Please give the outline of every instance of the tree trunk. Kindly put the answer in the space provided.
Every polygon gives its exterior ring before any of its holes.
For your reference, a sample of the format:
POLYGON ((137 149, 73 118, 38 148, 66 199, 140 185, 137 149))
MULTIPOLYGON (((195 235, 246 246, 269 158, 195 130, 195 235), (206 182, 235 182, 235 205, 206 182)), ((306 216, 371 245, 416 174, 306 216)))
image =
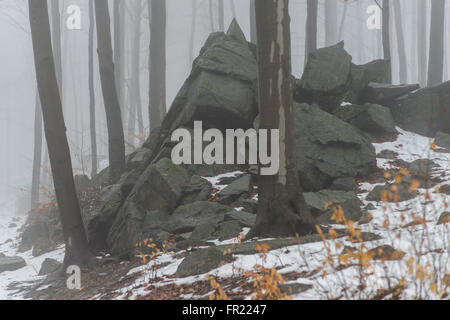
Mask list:
POLYGON ((212 1, 208 1, 209 15, 210 27, 210 31, 211 33, 215 31, 214 24, 214 16, 213 3, 212 1))
POLYGON ((219 31, 223 32, 225 31, 224 20, 224 0, 218 0, 218 15, 219 31))
POLYGON ((111 40, 110 23, 108 4, 108 0, 95 0, 95 15, 97 31, 98 51, 100 75, 106 115, 108 132, 109 160, 110 182, 113 183, 119 179, 125 167, 125 154, 124 133, 119 102, 115 84, 115 80, 113 56, 111 40))
POLYGON ((344 7, 343 11, 339 28, 338 38, 339 40, 337 41, 341 41, 343 38, 343 32, 345 25, 346 17, 348 9, 348 3, 346 0, 344 3, 344 7))
POLYGON ((293 105, 292 85, 289 1, 285 0, 274 1, 270 0, 259 0, 255 2, 258 43, 259 84, 259 98, 261 122, 261 129, 279 129, 279 172, 273 176, 263 175, 258 176, 259 192, 259 199, 258 212, 255 225, 250 232, 249 237, 260 236, 286 236, 303 235, 311 232, 314 225, 314 221, 305 203, 299 181, 296 160, 294 126, 292 113, 293 105))
POLYGON ((94 6, 94 0, 89 0, 89 40, 88 48, 89 70, 89 99, 90 128, 91 152, 91 178, 97 175, 98 169, 97 149, 96 134, 96 123, 95 100, 94 77, 94 31, 95 27, 94 6))
POLYGON ((140 94, 139 85, 140 87, 140 67, 141 25, 142 4, 141 0, 135 0, 134 25, 133 35, 134 34, 132 49, 132 68, 131 81, 130 106, 130 112, 128 124, 128 135, 130 144, 134 146, 136 132, 136 116, 137 110, 139 106, 140 94))
MULTIPOLYGON (((387 60, 391 61, 391 67, 392 65, 391 55, 390 42, 390 0, 383 0, 382 15, 382 33, 383 53, 384 59, 387 60)), ((391 71, 389 82, 392 82, 392 73, 391 71)))
POLYGON ((405 45, 405 41, 403 28, 402 13, 401 7, 400 0, 394 0, 393 3, 395 18, 396 29, 398 49, 399 67, 399 72, 400 82, 404 84, 407 83, 408 79, 407 64, 407 59, 405 45))
POLYGON ((337 30, 338 32, 337 10, 337 6, 338 2, 336 1, 325 1, 325 42, 326 46, 331 46, 337 43, 338 41, 338 37, 337 30))
POLYGON ((191 34, 189 52, 189 62, 191 67, 194 59, 194 53, 195 35, 195 31, 197 15, 197 2, 196 0, 192 0, 192 10, 191 29, 191 34))
POLYGON ((250 0, 250 42, 256 44, 257 42, 257 38, 256 23, 256 19, 255 14, 256 16, 255 7, 255 1, 257 0, 250 0))
POLYGON ((60 95, 62 96, 61 92, 63 88, 62 83, 63 79, 62 78, 62 67, 61 44, 61 22, 59 2, 61 0, 51 0, 51 13, 52 19, 51 23, 52 29, 52 40, 53 48, 55 63, 56 73, 60 95))
POLYGON ((29 0, 29 15, 34 53, 35 67, 44 123, 45 134, 47 142, 55 189, 65 241, 65 253, 64 262, 65 266, 75 264, 79 266, 85 266, 90 264, 94 258, 89 249, 82 219, 74 182, 70 153, 62 110, 62 105, 59 93, 52 50, 47 0, 29 0))
POLYGON ((150 79, 149 84, 150 88, 149 92, 150 96, 149 111, 150 131, 160 126, 163 118, 166 112, 166 4, 164 0, 151 0, 151 18, 150 27, 151 31, 150 52, 150 79))
POLYGON ((230 4, 232 16, 233 19, 237 19, 236 10, 236 9, 235 5, 234 0, 229 0, 230 2, 230 4))
POLYGON ((31 210, 39 203, 40 193, 40 176, 41 172, 42 150, 42 115, 39 94, 38 90, 36 93, 35 110, 34 133, 34 150, 32 175, 31 198, 31 210))
POLYGON ((317 29, 318 7, 318 0, 307 0, 307 10, 306 31, 305 54, 305 67, 309 57, 309 54, 317 49, 317 29))
POLYGON ((445 14, 445 0, 432 0, 431 22, 430 35, 430 46, 428 72, 428 85, 430 86, 442 83, 443 79, 443 72, 444 50, 444 30, 445 22, 444 24, 445 14))
POLYGON ((421 0, 417 0, 417 11, 418 16, 417 21, 417 43, 418 65, 418 76, 420 85, 424 88, 427 84, 427 23, 427 1, 421 0))

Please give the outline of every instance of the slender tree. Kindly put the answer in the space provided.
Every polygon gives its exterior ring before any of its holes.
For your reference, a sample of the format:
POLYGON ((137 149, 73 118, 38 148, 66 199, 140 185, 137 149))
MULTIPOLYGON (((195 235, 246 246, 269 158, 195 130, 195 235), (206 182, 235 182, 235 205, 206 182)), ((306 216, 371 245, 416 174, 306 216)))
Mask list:
POLYGON ((401 83, 407 83, 408 78, 407 61, 404 32, 403 29, 403 22, 401 5, 400 0, 393 0, 393 5, 395 17, 395 22, 397 38, 398 49, 399 67, 399 77, 401 83))
POLYGON ((224 0, 218 0, 218 15, 219 31, 223 32, 225 31, 224 18, 224 0))
POLYGON ((63 85, 62 67, 61 44, 61 22, 60 11, 59 0, 51 0, 51 14, 52 20, 51 18, 52 40, 53 48, 55 63, 56 72, 60 93, 62 93, 63 85))
POLYGON ((423 87, 427 85, 427 23, 427 1, 421 0, 417 0, 417 44, 418 66, 418 80, 421 86, 423 87))
POLYGON ((108 132, 109 160, 110 168, 109 166, 110 182, 114 182, 118 180, 125 167, 125 153, 124 134, 119 102, 115 82, 114 66, 111 39, 110 22, 110 18, 108 6, 108 0, 95 0, 95 16, 97 31, 98 51, 100 75, 106 115, 108 132))
POLYGON ((430 44, 428 72, 428 85, 430 86, 438 84, 443 81, 444 55, 444 41, 445 11, 445 0, 432 0, 431 5, 432 5, 431 16, 430 40, 430 44))
POLYGON ((317 49, 317 29, 318 7, 318 0, 307 0, 307 9, 306 32, 305 55, 305 66, 308 59, 310 53, 317 49))
POLYGON ((38 90, 36 91, 35 108, 34 133, 34 149, 33 164, 32 175, 31 198, 31 210, 38 204, 40 195, 40 176, 41 172, 42 150, 42 114, 39 95, 38 90))
POLYGON ((337 11, 337 7, 338 1, 325 1, 325 42, 326 46, 330 46, 336 44, 338 41, 338 30, 337 11))
POLYGON ((166 112, 166 5, 165 0, 149 0, 151 3, 151 15, 150 30, 151 34, 150 47, 150 71, 149 92, 150 96, 149 111, 150 131, 158 127, 159 127, 166 112))
MULTIPOLYGON (((382 33, 383 53, 384 59, 387 60, 392 61, 391 58, 390 34, 390 0, 383 0, 382 13, 382 33)), ((390 81, 388 82, 391 82, 391 78, 390 81)))
POLYGON ((195 0, 191 0, 192 2, 192 10, 191 29, 191 34, 189 50, 189 61, 190 65, 192 65, 194 58, 194 51, 195 37, 196 29, 195 31, 196 26, 197 14, 197 1, 195 0))
POLYGON ((258 44, 259 86, 259 97, 261 129, 279 129, 279 172, 273 176, 263 175, 258 177, 259 191, 259 202, 256 222, 249 236, 291 236, 297 234, 301 235, 311 232, 314 221, 305 203, 299 181, 297 168, 293 116, 293 105, 291 63, 289 0, 258 0, 255 2, 258 44))
POLYGON ((97 174, 98 168, 97 148, 96 131, 96 123, 95 100, 94 77, 94 37, 95 23, 94 0, 89 0, 89 19, 88 52, 88 56, 89 64, 88 68, 89 76, 89 104, 90 126, 91 153, 91 179, 97 174))
POLYGON ((47 142, 56 195, 65 241, 65 253, 64 262, 65 266, 75 264, 81 266, 91 265, 94 258, 89 248, 81 216, 80 208, 74 182, 70 152, 66 134, 66 129, 63 116, 62 107, 58 86, 52 49, 47 0, 29 0, 29 16, 31 28, 36 74, 37 81, 43 116, 45 134, 47 142))
POLYGON ((255 13, 256 15, 255 8, 255 1, 257 0, 250 0, 250 41, 255 44, 257 43, 256 21, 256 20, 255 13))

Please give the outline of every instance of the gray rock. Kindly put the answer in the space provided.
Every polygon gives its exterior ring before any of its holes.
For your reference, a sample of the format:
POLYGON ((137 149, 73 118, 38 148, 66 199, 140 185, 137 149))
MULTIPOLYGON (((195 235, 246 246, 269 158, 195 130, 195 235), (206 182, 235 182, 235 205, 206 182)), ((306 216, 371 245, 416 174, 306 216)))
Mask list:
POLYGON ((292 283, 290 284, 279 284, 278 286, 281 292, 289 295, 298 294, 308 290, 312 288, 314 286, 307 284, 296 283, 292 283))
POLYGON ((249 194, 251 190, 251 174, 247 174, 235 180, 222 190, 218 193, 222 198, 220 203, 227 204, 231 203, 238 198, 243 194, 249 194))
POLYGON ((223 220, 226 213, 230 211, 229 207, 212 202, 204 201, 201 202, 197 202, 178 207, 172 214, 168 220, 163 224, 162 228, 170 233, 177 234, 193 231, 197 225, 213 224, 217 224, 223 220))
POLYGON ((50 251, 51 249, 51 243, 48 239, 44 239, 40 238, 33 246, 32 252, 32 256, 37 257, 42 255, 50 251))
POLYGON ((84 191, 88 191, 86 190, 91 186, 91 182, 88 176, 86 175, 75 175, 74 177, 74 181, 76 189, 79 194, 84 191))
POLYGON ((439 132, 450 133, 450 82, 446 82, 436 86, 425 88, 409 94, 396 100, 393 104, 392 109, 393 115, 396 122, 402 129, 430 137, 434 137, 439 132))
POLYGON ((437 146, 448 150, 449 152, 450 150, 450 134, 446 134, 442 132, 438 132, 436 135, 435 140, 435 142, 437 146))
POLYGON ((361 130, 376 136, 381 135, 395 134, 397 132, 395 125, 390 109, 376 104, 365 104, 363 105, 354 105, 342 107, 335 110, 334 115, 342 120, 351 124, 361 130))
POLYGON ((336 222, 331 219, 334 209, 341 205, 345 217, 350 220, 357 221, 362 217, 362 211, 360 207, 360 202, 353 192, 323 190, 315 193, 304 193, 304 196, 306 203, 310 208, 312 214, 318 217, 318 222, 322 224, 335 224, 336 222), (326 207, 328 203, 332 203, 331 206, 326 207))
POLYGON ((190 181, 191 177, 187 171, 181 167, 174 164, 168 159, 164 158, 148 167, 140 177, 135 186, 119 211, 114 222, 109 231, 107 239, 107 244, 112 254, 119 256, 133 254, 135 245, 138 239, 141 239, 143 231, 147 232, 151 230, 143 230, 144 226, 148 226, 146 220, 151 222, 151 229, 159 229, 166 218, 179 204, 183 196, 183 189, 190 181))
POLYGON ((450 212, 443 212, 440 216, 437 223, 438 225, 450 222, 450 212))
POLYGON ((349 177, 365 177, 376 170, 376 157, 375 150, 372 144, 359 134, 356 128, 319 108, 305 104, 294 104, 294 115, 297 161, 301 184, 304 191, 317 191, 329 188, 335 179, 349 177))
POLYGON ((219 267, 220 263, 225 260, 224 255, 222 251, 215 247, 211 247, 209 248, 203 249, 190 253, 181 263, 178 268, 176 272, 177 276, 182 277, 186 277, 190 276, 203 274, 208 272, 215 268, 219 267))
POLYGON ((369 201, 379 201, 384 200, 391 203, 407 201, 415 197, 417 192, 409 191, 409 184, 399 184, 395 185, 391 184, 387 184, 385 185, 381 185, 374 187, 372 191, 367 195, 366 200, 369 201), (397 188, 397 191, 393 191, 392 187, 393 188, 397 188))
POLYGON ((94 251, 100 251, 106 249, 106 238, 111 227, 124 200, 120 185, 116 184, 107 187, 102 190, 97 200, 96 201, 86 224, 86 230, 89 243, 91 247, 94 251))
POLYGON ((358 104, 363 102, 362 99, 364 92, 368 86, 370 82, 382 83, 386 83, 390 82, 391 74, 391 65, 389 60, 376 60, 363 65, 356 65, 352 63, 351 68, 350 76, 351 80, 351 84, 350 89, 346 96, 345 100, 351 103, 358 104))
POLYGON ((40 276, 45 275, 51 274, 58 270, 61 266, 62 268, 62 263, 59 262, 54 259, 48 258, 46 258, 43 262, 40 269, 39 274, 40 276))
POLYGON ((193 244, 209 240, 213 240, 215 237, 212 235, 216 232, 217 224, 216 224, 211 223, 207 224, 196 226, 188 240, 193 244))
POLYGON ((343 191, 354 191, 356 188, 356 183, 354 178, 350 177, 346 178, 339 178, 334 180, 332 185, 330 189, 334 190, 343 191))
POLYGON ((180 204, 183 205, 199 201, 207 201, 210 197, 212 191, 212 187, 211 183, 197 175, 193 175, 187 184, 183 188, 183 196, 180 204))
POLYGON ((310 96, 304 100, 296 100, 299 102, 315 102, 328 111, 331 111, 340 105, 346 92, 347 92, 350 84, 350 74, 352 57, 344 50, 344 41, 335 45, 317 50, 310 53, 306 66, 301 79, 296 84, 296 95, 303 98, 310 96))
POLYGON ((226 221, 230 221, 234 220, 239 222, 241 227, 248 227, 250 228, 254 226, 256 219, 256 215, 254 214, 243 211, 230 211, 225 214, 224 219, 226 221))
POLYGON ((395 85, 382 83, 370 82, 363 95, 363 101, 375 104, 383 104, 393 100, 409 93, 416 90, 420 89, 420 84, 409 84, 395 85))
POLYGON ((11 257, 3 256, 5 257, 0 257, 0 273, 7 271, 14 271, 22 268, 26 266, 26 263, 24 259, 20 257, 11 257))
POLYGON ((217 230, 214 234, 215 234, 217 238, 221 241, 228 239, 237 238, 235 237, 239 236, 242 231, 242 226, 240 222, 235 220, 229 220, 231 221, 226 221, 219 223, 217 230))

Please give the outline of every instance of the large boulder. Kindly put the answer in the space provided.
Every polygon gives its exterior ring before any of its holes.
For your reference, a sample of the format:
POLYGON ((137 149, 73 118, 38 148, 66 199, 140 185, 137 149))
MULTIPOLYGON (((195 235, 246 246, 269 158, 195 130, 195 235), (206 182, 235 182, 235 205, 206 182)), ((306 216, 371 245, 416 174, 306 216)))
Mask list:
POLYGON ((314 215, 318 218, 318 222, 324 224, 337 223, 331 219, 331 218, 335 210, 340 206, 342 209, 346 218, 353 221, 357 221, 361 218, 362 214, 360 206, 360 202, 353 192, 324 190, 314 193, 304 193, 305 201, 312 213, 314 215))
POLYGON ((111 252, 117 256, 133 254, 136 243, 144 238, 151 237, 161 231, 162 226, 178 206, 184 203, 188 203, 199 199, 203 200, 208 197, 211 186, 207 181, 197 177, 191 176, 186 170, 181 167, 176 165, 167 158, 164 158, 149 166, 139 178, 130 194, 120 209, 108 233, 107 240, 107 244, 111 252))
POLYGON ((215 247, 209 247, 211 248, 201 249, 196 251, 188 255, 181 263, 176 271, 176 275, 180 277, 185 277, 202 274, 206 273, 220 266, 221 262, 226 260, 226 258, 221 250, 215 247))
POLYGON ((364 102, 362 98, 370 82, 379 83, 390 83, 391 75, 391 65, 389 60, 375 60, 363 65, 358 65, 352 64, 350 73, 351 83, 350 88, 346 95, 345 100, 351 103, 358 104, 364 102))
POLYGON ((349 89, 350 81, 351 62, 352 58, 344 49, 344 41, 332 46, 319 49, 310 53, 306 66, 301 79, 296 82, 296 90, 295 94, 297 102, 306 102, 311 103, 315 102, 328 111, 332 111, 341 104, 344 96, 349 89))
POLYGON ((297 162, 301 184, 305 192, 326 189, 338 178, 353 177, 365 177, 376 170, 376 155, 375 150, 371 143, 362 136, 355 127, 324 111, 317 107, 304 104, 295 104, 294 109, 295 134, 296 140, 297 162))
POLYGON ((87 219, 86 226, 87 235, 90 246, 96 251, 104 250, 106 247, 106 238, 109 230, 124 200, 124 198, 121 189, 121 185, 116 184, 107 187, 102 190, 91 211, 91 213, 87 219))
POLYGON ((367 103, 362 105, 355 105, 343 106, 335 110, 334 114, 342 120, 351 124, 361 130, 375 136, 379 136, 392 135, 397 133, 393 117, 389 108, 380 105, 367 103))
POLYGON ((26 266, 26 263, 24 259, 20 257, 11 257, 3 256, 5 257, 0 257, 0 273, 7 271, 14 271, 22 268, 26 266))
POLYGON ((437 132, 450 133, 450 81, 439 85, 422 89, 411 93, 394 101, 392 107, 392 111, 395 121, 402 129, 414 132, 429 137, 434 137, 437 132))
POLYGON ((450 134, 446 134, 442 132, 438 132, 436 135, 435 140, 435 142, 437 146, 448 150, 449 152, 450 150, 450 134))
POLYGON ((396 85, 380 83, 372 82, 368 84, 368 85, 363 95, 362 100, 365 102, 376 104, 383 104, 393 100, 407 94, 420 88, 420 84, 408 84, 396 85))
POLYGON ((256 92, 257 66, 256 59, 237 24, 234 20, 227 33, 220 32, 211 34, 201 50, 200 55, 194 62, 191 74, 182 87, 163 122, 162 131, 169 132, 183 126, 192 126, 193 121, 203 121, 204 125, 216 128, 250 128, 257 113, 256 92))

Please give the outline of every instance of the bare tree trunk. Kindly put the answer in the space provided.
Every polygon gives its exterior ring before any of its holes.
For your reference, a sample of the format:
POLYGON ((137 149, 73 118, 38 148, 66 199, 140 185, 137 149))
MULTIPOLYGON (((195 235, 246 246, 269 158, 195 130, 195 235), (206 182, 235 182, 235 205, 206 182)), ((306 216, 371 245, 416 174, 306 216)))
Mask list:
POLYGON ((256 22, 255 1, 257 0, 250 0, 250 41, 255 44, 257 43, 257 39, 256 22))
POLYGON ((444 46, 445 5, 445 0, 432 0, 431 22, 430 35, 430 50, 429 54, 428 77, 428 85, 430 86, 442 83, 443 79, 444 46))
POLYGON ((109 161, 110 166, 109 170, 110 176, 110 182, 114 183, 119 179, 125 167, 125 153, 124 134, 119 102, 116 89, 115 82, 114 66, 111 39, 109 10, 107 0, 95 0, 95 15, 97 31, 98 51, 100 75, 106 115, 108 131, 109 161))
POLYGON ((418 64, 418 76, 420 85, 424 88, 427 84, 427 23, 427 1, 422 0, 418 0, 417 7, 418 7, 417 11, 418 16, 417 21, 417 42, 418 64))
POLYGON ((210 26, 210 31, 211 33, 214 32, 215 28, 214 27, 214 16, 213 3, 212 1, 208 1, 209 14, 210 26))
POLYGON ((344 7, 343 11, 339 28, 338 38, 339 40, 337 41, 341 41, 343 38, 343 32, 345 25, 346 17, 348 9, 348 3, 346 0, 344 3, 344 7))
POLYGON ((236 12, 236 8, 235 5, 234 0, 229 0, 230 2, 231 12, 232 14, 232 18, 235 19, 237 18, 236 12))
POLYGON ((197 12, 197 2, 196 0, 192 0, 192 10, 191 29, 191 34, 189 52, 189 62, 191 67, 194 59, 194 51, 195 37, 196 29, 195 31, 196 26, 197 12))
POLYGON ((62 105, 59 93, 51 42, 51 37, 48 13, 48 8, 46 0, 29 0, 29 14, 34 53, 35 66, 44 123, 44 128, 48 147, 56 194, 65 241, 65 255, 64 262, 66 266, 73 264, 81 266, 90 265, 94 258, 89 248, 82 220, 81 213, 74 183, 70 153, 62 110, 62 105))
POLYGON ((305 67, 309 57, 309 54, 317 49, 317 29, 318 7, 318 0, 307 0, 307 10, 306 31, 305 54, 305 67))
POLYGON ((35 109, 34 132, 34 150, 32 175, 31 198, 31 210, 39 203, 40 193, 40 176, 41 172, 42 150, 42 114, 40 102, 39 92, 37 90, 36 94, 35 109))
POLYGON ((140 88, 140 62, 141 30, 141 24, 142 4, 141 0, 135 0, 134 23, 134 28, 133 32, 134 36, 132 48, 132 69, 131 80, 130 105, 130 112, 128 124, 128 135, 130 144, 134 146, 136 132, 136 117, 137 111, 139 107, 140 93, 139 86, 140 88))
POLYGON ((150 96, 149 111, 150 131, 160 126, 163 118, 166 112, 166 4, 164 0, 151 0, 151 15, 150 30, 151 34, 150 49, 150 79, 149 84, 150 88, 149 92, 150 96))
POLYGON ((224 0, 218 0, 218 17, 219 27, 219 31, 223 32, 225 31, 224 20, 224 0))
POLYGON ((60 13, 59 0, 51 0, 51 12, 52 20, 51 18, 52 40, 53 48, 55 63, 56 73, 58 84, 59 89, 61 94, 63 88, 62 69, 61 43, 61 20, 60 13))
POLYGON ((395 16, 396 31, 397 35, 398 50, 399 64, 399 74, 401 83, 407 83, 408 78, 407 65, 407 59, 405 45, 405 41, 403 27, 402 14, 400 0, 393 0, 393 4, 395 16))
MULTIPOLYGON (((383 47, 383 51, 384 59, 387 60, 391 61, 391 67, 392 65, 391 53, 390 42, 390 0, 383 0, 382 15, 383 15, 382 20, 382 33, 383 41, 382 39, 383 47)), ((391 71, 389 82, 392 82, 392 73, 391 71)))
POLYGON ((326 46, 330 46, 336 44, 338 41, 338 37, 337 30, 338 32, 337 9, 337 1, 325 1, 325 42, 326 46))
POLYGON ((96 134, 96 123, 95 100, 94 77, 94 31, 95 27, 94 6, 94 0, 89 0, 89 41, 88 48, 89 70, 89 99, 90 128, 91 152, 91 178, 97 175, 98 169, 97 147, 96 134))
POLYGON ((262 175, 258 176, 259 190, 259 199, 258 212, 255 225, 250 232, 249 237, 260 236, 284 236, 303 235, 312 231, 314 222, 305 203, 299 181, 297 168, 293 117, 292 115, 293 103, 291 69, 291 52, 290 31, 289 0, 274 1, 270 0, 256 0, 256 14, 258 41, 259 87, 259 98, 261 122, 261 129, 279 129, 279 172, 274 175, 262 175))

